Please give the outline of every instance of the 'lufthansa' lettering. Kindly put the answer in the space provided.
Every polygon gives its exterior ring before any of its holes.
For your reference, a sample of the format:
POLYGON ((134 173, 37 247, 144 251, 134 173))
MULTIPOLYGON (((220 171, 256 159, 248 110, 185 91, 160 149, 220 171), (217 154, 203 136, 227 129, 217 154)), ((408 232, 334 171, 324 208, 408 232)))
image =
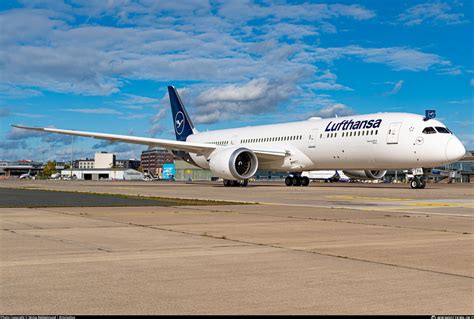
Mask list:
POLYGON ((343 130, 344 131, 349 130, 370 129, 374 129, 379 128, 382 122, 382 119, 375 119, 359 121, 354 121, 351 119, 349 120, 342 120, 344 121, 337 123, 333 123, 331 120, 328 124, 325 129, 326 132, 331 132, 343 130))

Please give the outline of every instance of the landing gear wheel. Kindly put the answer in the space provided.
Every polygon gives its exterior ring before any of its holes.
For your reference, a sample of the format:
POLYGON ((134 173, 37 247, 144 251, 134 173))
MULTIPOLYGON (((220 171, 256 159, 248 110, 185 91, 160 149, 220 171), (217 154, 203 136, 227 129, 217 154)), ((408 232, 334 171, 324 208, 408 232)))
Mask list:
POLYGON ((248 185, 248 179, 244 179, 246 180, 242 180, 240 183, 240 186, 245 187, 249 186, 248 185))
POLYGON ((425 178, 421 178, 420 181, 420 188, 424 189, 426 186, 426 180, 425 178))
POLYGON ((293 177, 293 178, 292 182, 294 186, 301 186, 302 182, 301 178, 297 176, 293 177))
POLYGON ((229 180, 224 180, 223 183, 225 187, 230 187, 232 184, 233 183, 229 180))
POLYGON ((293 184, 293 178, 291 176, 287 176, 285 179, 285 185, 288 186, 292 186, 293 184))
POLYGON ((413 189, 419 189, 421 187, 421 183, 419 179, 417 178, 415 178, 410 181, 410 187, 413 189))
POLYGON ((239 187, 240 185, 240 181, 236 180, 232 181, 231 180, 232 185, 231 183, 232 187, 239 187))
POLYGON ((301 185, 304 186, 308 186, 310 181, 308 177, 306 176, 305 176, 301 178, 301 185))

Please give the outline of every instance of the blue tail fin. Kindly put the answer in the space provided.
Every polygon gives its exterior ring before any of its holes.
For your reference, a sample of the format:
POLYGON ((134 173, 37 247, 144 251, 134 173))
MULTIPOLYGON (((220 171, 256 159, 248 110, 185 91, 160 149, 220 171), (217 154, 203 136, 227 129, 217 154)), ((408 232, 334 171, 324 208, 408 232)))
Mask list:
POLYGON ((168 86, 168 90, 172 112, 174 127, 176 136, 176 140, 181 141, 186 141, 187 136, 194 134, 195 130, 192 122, 180 98, 176 89, 172 86, 168 86))

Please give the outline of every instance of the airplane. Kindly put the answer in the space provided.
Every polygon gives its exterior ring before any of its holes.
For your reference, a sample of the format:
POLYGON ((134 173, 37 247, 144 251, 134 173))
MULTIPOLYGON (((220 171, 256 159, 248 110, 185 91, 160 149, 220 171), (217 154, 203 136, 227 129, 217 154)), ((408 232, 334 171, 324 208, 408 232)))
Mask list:
POLYGON ((19 176, 19 179, 32 179, 33 177, 30 173, 30 172, 22 174, 19 176))
POLYGON ((53 173, 50 177, 50 179, 59 179, 61 177, 61 173, 53 173))
POLYGON ((250 178, 259 170, 268 170, 290 172, 284 183, 288 186, 307 186, 310 179, 306 176, 301 176, 301 171, 341 169, 348 177, 364 179, 381 179, 388 169, 408 169, 418 172, 410 181, 410 187, 414 189, 424 188, 426 184, 426 176, 430 168, 457 161, 465 155, 465 148, 458 138, 441 122, 434 119, 436 113, 432 110, 427 110, 425 117, 416 114, 404 113, 379 113, 322 119, 318 116, 302 121, 200 132, 196 129, 181 100, 175 87, 168 85, 168 90, 172 112, 176 140, 172 140, 69 130, 44 127, 30 127, 18 125, 11 125, 17 128, 86 137, 111 141, 138 144, 169 149, 178 157, 201 168, 211 170, 214 176, 222 178, 225 186, 247 186, 250 178))

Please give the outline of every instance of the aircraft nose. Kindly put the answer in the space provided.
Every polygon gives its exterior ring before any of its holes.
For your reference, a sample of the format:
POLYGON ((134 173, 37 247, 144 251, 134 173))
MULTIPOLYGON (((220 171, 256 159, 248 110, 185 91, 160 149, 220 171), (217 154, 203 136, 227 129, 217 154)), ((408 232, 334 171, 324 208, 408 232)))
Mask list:
POLYGON ((458 160, 464 156, 466 152, 464 145, 462 144, 458 138, 453 136, 448 142, 446 146, 446 157, 448 161, 453 162, 458 160))

